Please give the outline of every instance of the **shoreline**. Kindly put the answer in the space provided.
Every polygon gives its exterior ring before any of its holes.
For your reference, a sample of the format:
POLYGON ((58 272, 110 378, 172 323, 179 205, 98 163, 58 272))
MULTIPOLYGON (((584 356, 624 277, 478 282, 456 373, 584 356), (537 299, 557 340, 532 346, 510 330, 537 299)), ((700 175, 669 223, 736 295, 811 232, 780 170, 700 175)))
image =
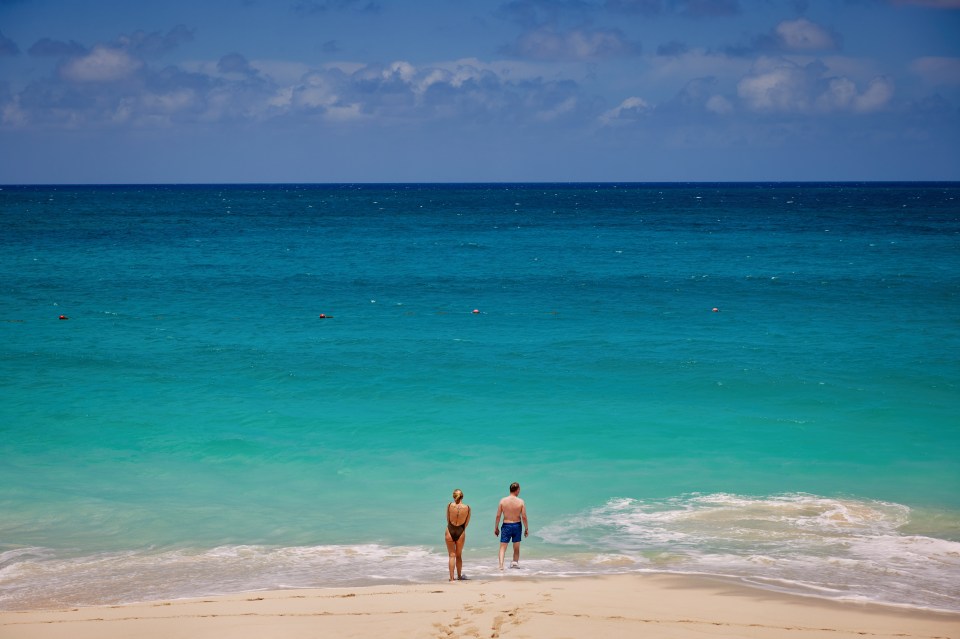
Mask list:
POLYGON ((708 636, 732 636, 761 639, 821 637, 904 637, 960 639, 960 613, 939 612, 787 594, 715 578, 681 575, 635 574, 544 579, 514 575, 452 583, 369 586, 349 588, 276 590, 198 598, 51 610, 0 612, 0 635, 25 639, 105 638, 135 636, 150 639, 165 637, 275 637, 293 639, 319 636, 365 637, 372 636, 401 637, 576 637, 599 633, 608 637, 632 637, 654 629, 661 636, 690 639, 708 636))

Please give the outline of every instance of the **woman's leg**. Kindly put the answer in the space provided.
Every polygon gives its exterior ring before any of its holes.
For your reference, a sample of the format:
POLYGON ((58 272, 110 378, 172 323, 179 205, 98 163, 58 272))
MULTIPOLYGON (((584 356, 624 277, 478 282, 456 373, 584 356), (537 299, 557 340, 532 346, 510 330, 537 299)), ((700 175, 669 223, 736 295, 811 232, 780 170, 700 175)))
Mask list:
POLYGON ((464 547, 465 541, 465 531, 458 540, 456 544, 456 570, 458 579, 462 577, 462 569, 463 565, 462 552, 464 547))
POLYGON ((458 543, 453 542, 448 529, 445 533, 445 542, 448 550, 449 578, 450 581, 455 581, 454 572, 458 554, 458 543))

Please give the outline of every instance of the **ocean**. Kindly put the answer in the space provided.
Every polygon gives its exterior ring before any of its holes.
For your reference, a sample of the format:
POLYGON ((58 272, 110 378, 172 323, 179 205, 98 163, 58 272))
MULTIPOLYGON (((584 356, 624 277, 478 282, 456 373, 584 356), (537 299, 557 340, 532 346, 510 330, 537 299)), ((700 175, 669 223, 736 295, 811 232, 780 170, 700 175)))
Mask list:
POLYGON ((665 184, 493 184, 94 186, 4 186, 0 196, 0 609, 15 610, 164 599, 282 588, 447 582, 444 511, 454 488, 461 488, 473 513, 465 548, 465 571, 472 579, 650 573, 713 575, 788 593, 960 612, 960 183, 665 184), (497 571, 496 506, 512 481, 520 482, 531 520, 519 571, 497 571))

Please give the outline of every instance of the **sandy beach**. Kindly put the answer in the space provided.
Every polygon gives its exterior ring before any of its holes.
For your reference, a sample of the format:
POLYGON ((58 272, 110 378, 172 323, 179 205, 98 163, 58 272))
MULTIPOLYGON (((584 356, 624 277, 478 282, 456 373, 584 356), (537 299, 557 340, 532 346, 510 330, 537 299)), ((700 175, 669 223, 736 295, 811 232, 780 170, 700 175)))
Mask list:
POLYGON ((866 604, 836 602, 782 595, 719 581, 678 576, 617 576, 593 578, 541 580, 510 575, 498 579, 419 585, 263 592, 198 599, 41 611, 11 611, 0 613, 0 637, 7 639, 58 638, 71 639, 137 637, 143 639, 200 638, 414 637, 433 638, 480 637, 650 637, 671 638, 734 637, 763 639, 828 637, 832 639, 875 637, 960 638, 960 615, 905 610, 866 604))

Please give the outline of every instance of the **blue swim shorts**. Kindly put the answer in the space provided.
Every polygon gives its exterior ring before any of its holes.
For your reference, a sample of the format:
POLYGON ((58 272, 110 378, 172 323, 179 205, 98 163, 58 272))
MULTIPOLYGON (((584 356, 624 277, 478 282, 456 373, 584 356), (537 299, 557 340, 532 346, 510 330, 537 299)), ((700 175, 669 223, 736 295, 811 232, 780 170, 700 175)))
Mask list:
POLYGON ((501 528, 501 532, 500 539, 501 543, 507 543, 512 542, 516 543, 521 541, 522 530, 522 526, 521 522, 514 522, 512 523, 504 523, 501 528))

